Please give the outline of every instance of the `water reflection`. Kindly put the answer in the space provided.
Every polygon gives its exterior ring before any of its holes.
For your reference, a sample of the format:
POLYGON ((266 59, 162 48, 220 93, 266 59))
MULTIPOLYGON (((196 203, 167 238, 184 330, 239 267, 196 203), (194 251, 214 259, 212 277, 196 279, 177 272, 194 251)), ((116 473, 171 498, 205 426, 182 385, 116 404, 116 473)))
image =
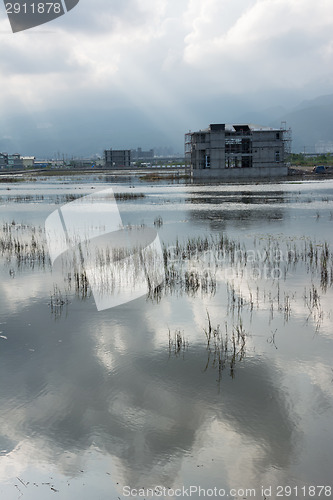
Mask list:
POLYGON ((188 212, 192 221, 201 223, 208 221, 212 230, 224 230, 231 224, 236 227, 245 223, 247 227, 265 225, 269 222, 282 220, 287 217, 287 212, 283 206, 287 201, 287 193, 280 191, 269 192, 265 191, 259 192, 250 190, 248 191, 241 191, 219 190, 215 189, 209 192, 195 190, 187 199, 188 203, 199 206, 198 210, 192 209, 188 212))
MULTIPOLYGON (((129 484, 134 487, 188 484, 257 487, 261 484, 327 484, 331 481, 333 436, 329 432, 333 406, 331 354, 332 350, 332 220, 329 216, 332 198, 329 186, 317 189, 310 204, 306 201, 313 187, 278 185, 264 188, 254 185, 223 188, 190 186, 186 188, 139 188, 146 193, 138 199, 122 200, 126 220, 140 224, 144 213, 145 221, 163 220, 158 229, 161 239, 166 238, 164 250, 166 280, 159 292, 108 311, 97 312, 89 288, 76 290, 73 265, 65 276, 52 269, 39 227, 56 206, 37 199, 40 209, 30 200, 21 201, 19 213, 14 200, 10 201, 0 236, 1 277, 0 286, 0 462, 1 494, 7 481, 13 479, 11 500, 21 495, 14 484, 24 471, 24 481, 42 481, 41 467, 57 469, 66 479, 58 498, 91 498, 82 482, 92 484, 102 499, 122 497, 121 485, 129 484), (69 488, 70 479, 84 477, 76 495, 69 488), (255 276, 252 271, 279 269, 280 275, 255 276), (305 207, 314 204, 320 215, 310 219, 305 207), (212 235, 208 230, 226 227, 229 233, 212 235), (278 217, 288 221, 289 238, 283 233, 284 227, 278 217), (245 239, 239 227, 251 228, 250 237, 245 239), (305 220, 307 232, 298 224, 302 216, 305 220), (283 259, 276 261, 275 252, 282 252, 283 259), (211 334, 209 338, 208 311, 211 318, 211 334), (228 348, 224 351, 227 324, 228 348), (278 228, 274 237, 270 232, 272 227, 278 228), (34 232, 30 218, 37 221, 34 232), (11 224, 14 212, 17 224, 11 224)), ((25 499, 42 498, 41 488, 30 489, 20 484, 25 499)), ((56 193, 71 201, 70 191, 56 193)))
MULTIPOLYGON (((56 323, 46 330, 47 314, 40 302, 29 309, 29 318, 35 318, 30 329, 26 327, 27 314, 19 316, 6 327, 8 341, 3 344, 0 357, 0 380, 10 380, 10 384, 1 384, 1 406, 3 419, 6 423, 2 430, 5 441, 2 445, 8 453, 29 437, 31 447, 44 450, 42 454, 48 460, 56 461, 58 455, 67 452, 80 454, 93 445, 121 462, 121 475, 128 484, 139 485, 143 480, 153 486, 161 482, 172 486, 174 479, 173 472, 168 476, 163 467, 164 463, 179 468, 183 457, 190 453, 196 440, 209 421, 216 420, 228 426, 261 451, 262 460, 266 467, 286 468, 296 453, 298 439, 297 416, 290 410, 288 393, 279 385, 280 373, 270 361, 257 357, 244 361, 234 379, 227 376, 223 379, 223 389, 219 392, 216 385, 216 371, 204 370, 207 354, 204 344, 194 346, 184 359, 169 357, 167 350, 151 350, 151 334, 146 323, 147 303, 139 300, 135 314, 128 315, 130 309, 125 307, 120 317, 114 316, 111 323, 98 321, 89 313, 72 313, 67 320, 56 323), (114 330, 116 323, 122 325, 115 336, 114 330), (116 343, 121 335, 121 349, 116 343)), ((75 470, 67 470, 67 474, 76 474, 75 470)))
POLYGON ((191 198, 189 199, 190 203, 197 204, 249 204, 253 205, 262 204, 275 204, 286 203, 295 200, 294 196, 291 200, 287 193, 281 190, 279 191, 266 191, 264 190, 259 192, 251 190, 244 190, 236 191, 215 189, 209 193, 207 190, 203 191, 197 191, 193 192, 191 198))

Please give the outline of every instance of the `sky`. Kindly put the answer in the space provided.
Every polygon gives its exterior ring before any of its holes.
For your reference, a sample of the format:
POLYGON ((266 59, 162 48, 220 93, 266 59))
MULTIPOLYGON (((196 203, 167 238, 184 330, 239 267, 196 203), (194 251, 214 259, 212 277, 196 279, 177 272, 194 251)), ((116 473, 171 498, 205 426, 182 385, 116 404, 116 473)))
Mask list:
POLYGON ((333 17, 332 0, 186 0, 80 0, 77 6, 63 16, 44 25, 17 33, 12 33, 3 2, 0 6, 0 148, 23 154, 52 155, 58 154, 81 155, 100 153, 106 148, 125 148, 171 146, 175 152, 183 152, 184 133, 206 127, 211 123, 237 122, 250 113, 266 110, 289 109, 304 100, 333 93, 333 17))

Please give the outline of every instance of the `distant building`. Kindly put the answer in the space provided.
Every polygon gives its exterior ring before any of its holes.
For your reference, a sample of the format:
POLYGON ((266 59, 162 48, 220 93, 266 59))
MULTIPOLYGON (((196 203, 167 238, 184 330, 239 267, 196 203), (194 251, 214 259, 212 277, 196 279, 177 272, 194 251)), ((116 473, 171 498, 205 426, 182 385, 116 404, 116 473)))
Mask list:
POLYGON ((35 158, 34 162, 34 166, 37 168, 46 168, 50 166, 49 160, 41 159, 36 160, 35 158))
POLYGON ((23 161, 20 155, 21 154, 10 154, 12 155, 8 155, 8 168, 20 169, 23 168, 23 161))
POLYGON ((145 161, 149 160, 153 160, 154 156, 154 150, 152 149, 145 151, 140 148, 136 149, 138 150, 131 150, 131 160, 134 161, 142 160, 145 161))
POLYGON ((34 166, 35 158, 34 156, 23 156, 22 159, 24 168, 25 167, 32 167, 34 166))
POLYGON ((95 162, 93 159, 77 158, 73 158, 69 163, 70 168, 79 169, 90 169, 95 168, 95 162))
POLYGON ((185 135, 185 152, 186 164, 192 168, 193 177, 242 178, 266 177, 287 175, 288 169, 286 162, 286 156, 290 148, 290 130, 256 126, 251 124, 234 125, 220 124, 211 124, 207 129, 189 133, 185 135))
POLYGON ((131 163, 131 151, 129 150, 115 150, 111 149, 109 150, 105 150, 104 153, 105 167, 108 168, 129 168, 131 163))
POLYGON ((23 167, 23 161, 20 155, 21 154, 14 154, 0 153, 0 168, 3 169, 22 169, 23 167))
POLYGON ((5 169, 8 165, 8 154, 6 153, 0 153, 0 169, 5 169))

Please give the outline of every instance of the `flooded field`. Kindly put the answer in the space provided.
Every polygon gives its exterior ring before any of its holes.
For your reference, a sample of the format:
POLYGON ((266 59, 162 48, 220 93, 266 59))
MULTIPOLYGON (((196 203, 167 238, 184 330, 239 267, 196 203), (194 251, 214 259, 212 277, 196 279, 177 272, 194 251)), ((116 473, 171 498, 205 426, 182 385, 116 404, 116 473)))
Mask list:
MULTIPOLYGON (((332 494, 333 440, 333 180, 257 184, 197 185, 175 180, 152 182, 129 175, 121 177, 101 176, 51 177, 28 181, 0 183, 0 494, 1 500, 88 499, 208 497, 237 499, 252 498, 329 498, 332 494), (107 207, 110 187, 126 237, 135 233, 159 242, 147 265, 142 262, 142 245, 115 246, 109 233, 109 244, 93 250, 78 245, 74 253, 66 252, 55 263, 44 223, 54 211, 62 219, 68 208, 88 195, 102 196, 107 207), (116 274, 105 275, 105 269, 119 270, 130 291, 138 287, 137 299, 130 295, 114 307, 99 307, 92 267, 103 277, 102 284, 112 302, 117 295, 116 274)), ((78 211, 78 224, 87 219, 78 211)), ((102 231, 107 232, 109 218, 102 231)))

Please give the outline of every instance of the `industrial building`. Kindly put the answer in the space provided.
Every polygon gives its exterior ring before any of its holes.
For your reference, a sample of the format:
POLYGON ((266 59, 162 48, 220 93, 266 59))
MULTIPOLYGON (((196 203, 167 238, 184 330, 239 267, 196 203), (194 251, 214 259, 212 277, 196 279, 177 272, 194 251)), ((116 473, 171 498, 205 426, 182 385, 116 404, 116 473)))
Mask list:
POLYGON ((0 169, 6 169, 4 170, 11 169, 21 169, 24 167, 23 160, 20 155, 21 154, 16 154, 0 153, 0 169))
POLYGON ((185 135, 185 155, 186 165, 191 168, 194 178, 238 178, 273 177, 287 175, 288 171, 286 160, 290 151, 291 139, 291 132, 283 123, 280 129, 259 126, 251 124, 232 125, 226 124, 211 124, 207 129, 196 132, 190 132, 185 135))
POLYGON ((110 169, 115 168, 130 168, 131 160, 131 150, 116 150, 110 149, 104 151, 105 167, 110 169))
POLYGON ((154 150, 152 149, 146 151, 139 147, 137 150, 131 150, 131 160, 134 161, 150 161, 154 159, 154 150))

